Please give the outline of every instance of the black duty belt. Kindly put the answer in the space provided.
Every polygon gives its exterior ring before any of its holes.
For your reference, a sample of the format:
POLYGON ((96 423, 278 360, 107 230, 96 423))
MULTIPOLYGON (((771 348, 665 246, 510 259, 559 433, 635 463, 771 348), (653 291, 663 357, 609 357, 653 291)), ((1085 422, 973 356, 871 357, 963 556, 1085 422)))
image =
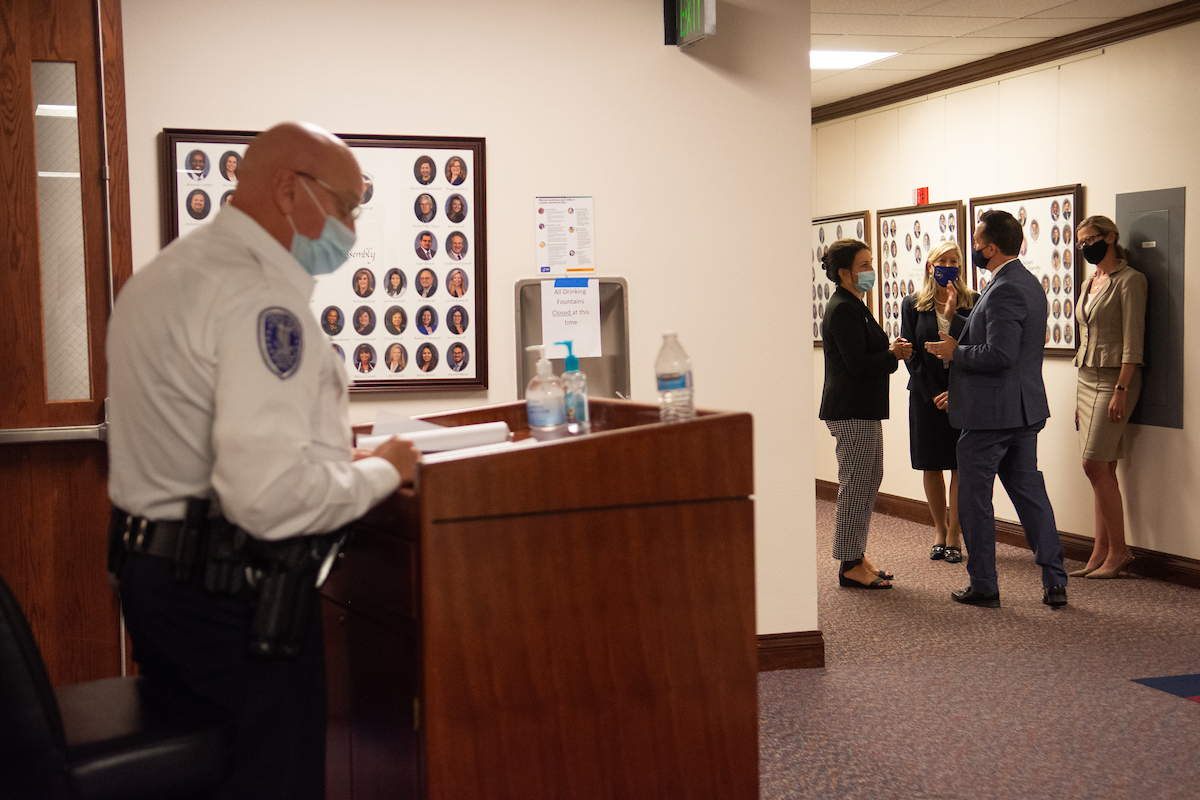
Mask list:
POLYGON ((208 593, 228 595, 239 593, 247 586, 254 591, 254 608, 249 631, 248 652, 255 657, 295 657, 303 648, 317 593, 349 535, 350 526, 322 535, 295 536, 278 541, 259 541, 221 516, 208 517, 209 500, 189 497, 183 520, 149 520, 113 507, 109 541, 109 571, 116 585, 128 552, 140 553, 172 560, 176 580, 189 582, 195 574, 208 593))
POLYGON ((141 553, 175 560, 178 555, 180 537, 184 524, 184 520, 150 520, 115 510, 114 511, 123 515, 124 519, 120 524, 123 530, 122 541, 127 551, 141 553))

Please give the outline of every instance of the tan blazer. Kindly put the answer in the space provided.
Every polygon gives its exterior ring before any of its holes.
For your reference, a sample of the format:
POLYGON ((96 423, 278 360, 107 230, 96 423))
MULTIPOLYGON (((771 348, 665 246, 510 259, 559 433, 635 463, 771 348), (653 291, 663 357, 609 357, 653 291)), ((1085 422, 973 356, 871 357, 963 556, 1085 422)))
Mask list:
POLYGON ((1119 259, 1117 269, 1111 273, 1108 283, 1097 294, 1089 296, 1094 275, 1084 284, 1076 308, 1080 326, 1080 340, 1075 362, 1076 366, 1119 368, 1124 363, 1143 364, 1143 349, 1147 292, 1147 282, 1145 276, 1119 259))

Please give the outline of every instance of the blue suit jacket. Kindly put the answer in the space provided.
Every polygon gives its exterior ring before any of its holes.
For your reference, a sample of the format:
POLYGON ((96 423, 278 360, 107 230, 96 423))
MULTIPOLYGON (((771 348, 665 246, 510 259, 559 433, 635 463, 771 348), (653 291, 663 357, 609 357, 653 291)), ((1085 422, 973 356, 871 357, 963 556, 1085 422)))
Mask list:
POLYGON ((949 416, 951 425, 961 430, 988 430, 1026 427, 1046 420, 1050 415, 1042 375, 1047 309, 1046 299, 1041 283, 1015 258, 1004 266, 989 285, 967 318, 957 317, 952 321, 950 335, 960 342, 954 351, 949 386, 949 416))

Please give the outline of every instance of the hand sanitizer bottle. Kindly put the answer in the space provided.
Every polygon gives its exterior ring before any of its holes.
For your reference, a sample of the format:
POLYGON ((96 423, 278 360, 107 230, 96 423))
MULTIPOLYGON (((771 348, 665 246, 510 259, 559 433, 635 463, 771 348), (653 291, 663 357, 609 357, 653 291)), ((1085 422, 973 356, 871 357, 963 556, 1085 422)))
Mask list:
POLYGON ((540 441, 551 440, 568 435, 566 420, 565 397, 562 381, 552 373, 550 360, 545 357, 545 349, 543 345, 531 345, 525 350, 538 353, 537 373, 530 381, 526 390, 527 414, 531 435, 540 441))
POLYGON ((572 341, 557 342, 569 349, 565 361, 565 371, 562 376, 565 394, 566 421, 570 435, 581 435, 590 432, 587 381, 586 375, 579 368, 578 358, 573 354, 572 341))

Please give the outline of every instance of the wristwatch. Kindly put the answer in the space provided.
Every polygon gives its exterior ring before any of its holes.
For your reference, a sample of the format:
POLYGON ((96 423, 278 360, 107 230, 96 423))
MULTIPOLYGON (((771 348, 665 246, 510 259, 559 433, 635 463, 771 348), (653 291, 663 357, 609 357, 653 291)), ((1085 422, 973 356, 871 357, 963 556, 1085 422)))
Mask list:
POLYGON ((1122 391, 1122 392, 1126 391, 1126 387, 1118 384, 1114 387, 1116 391, 1122 391))

